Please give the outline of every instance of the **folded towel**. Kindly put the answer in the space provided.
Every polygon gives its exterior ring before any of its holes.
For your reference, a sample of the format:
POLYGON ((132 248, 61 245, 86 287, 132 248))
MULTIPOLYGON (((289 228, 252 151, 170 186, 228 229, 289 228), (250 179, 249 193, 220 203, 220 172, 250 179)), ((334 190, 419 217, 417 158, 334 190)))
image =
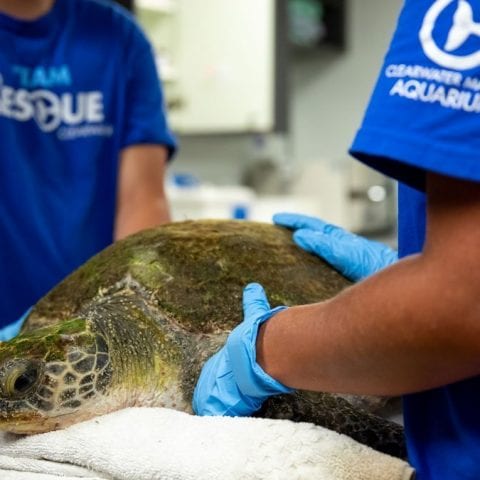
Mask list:
POLYGON ((0 479, 5 480, 76 480, 80 479, 97 480, 258 480, 262 479, 283 480, 409 480, 413 473, 412 468, 403 461, 375 451, 345 436, 308 423, 295 423, 290 421, 253 418, 199 417, 168 409, 158 408, 129 408, 87 421, 62 430, 24 437, 5 434, 0 438, 0 479))

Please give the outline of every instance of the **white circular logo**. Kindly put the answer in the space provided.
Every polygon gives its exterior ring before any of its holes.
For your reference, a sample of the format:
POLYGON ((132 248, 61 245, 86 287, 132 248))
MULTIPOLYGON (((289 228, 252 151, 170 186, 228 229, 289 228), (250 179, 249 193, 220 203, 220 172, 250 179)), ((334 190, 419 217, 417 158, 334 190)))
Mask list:
POLYGON ((480 66, 480 50, 467 55, 456 55, 452 52, 460 47, 472 36, 480 36, 480 24, 473 21, 473 10, 471 4, 466 0, 436 0, 426 14, 419 36, 424 52, 431 60, 441 66, 458 70, 467 70, 480 66), (453 17, 453 23, 448 35, 446 43, 441 48, 433 37, 433 33, 437 20, 443 12, 453 1, 458 3, 457 9, 453 17))

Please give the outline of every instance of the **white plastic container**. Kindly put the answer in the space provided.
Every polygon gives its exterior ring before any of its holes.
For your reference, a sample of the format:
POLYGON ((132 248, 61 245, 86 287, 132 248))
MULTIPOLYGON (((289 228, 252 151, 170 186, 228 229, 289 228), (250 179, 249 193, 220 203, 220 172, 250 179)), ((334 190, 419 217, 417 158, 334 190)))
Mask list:
POLYGON ((177 221, 189 219, 249 219, 252 208, 255 201, 255 193, 250 188, 241 186, 217 186, 205 184, 183 185, 170 185, 167 186, 167 195, 170 203, 170 207, 173 220, 177 221))

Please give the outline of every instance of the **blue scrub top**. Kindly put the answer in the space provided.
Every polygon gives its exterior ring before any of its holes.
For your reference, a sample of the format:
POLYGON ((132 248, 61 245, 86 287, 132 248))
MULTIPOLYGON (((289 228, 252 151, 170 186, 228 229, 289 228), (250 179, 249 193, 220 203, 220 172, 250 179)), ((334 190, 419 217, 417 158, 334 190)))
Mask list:
MULTIPOLYGON (((480 20, 480 0, 407 0, 400 15, 397 27, 364 119, 351 148, 352 155, 376 169, 399 180, 399 255, 401 257, 422 251, 425 239, 426 207, 424 189, 426 171, 480 183, 480 134, 480 40, 477 25, 480 20)), ((418 480, 480 480, 480 411, 478 407, 480 395, 480 378, 476 377, 441 388, 404 397, 404 410, 409 460, 416 469, 418 480)))
POLYGON ((111 3, 93 0, 57 0, 49 13, 36 21, 20 21, 0 14, 0 126, 2 149, 0 169, 0 327, 13 321, 64 277, 94 254, 112 242, 116 200, 118 163, 120 151, 127 146, 144 143, 165 145, 172 154, 175 148, 175 140, 167 125, 162 92, 150 44, 131 16, 122 8, 111 3))

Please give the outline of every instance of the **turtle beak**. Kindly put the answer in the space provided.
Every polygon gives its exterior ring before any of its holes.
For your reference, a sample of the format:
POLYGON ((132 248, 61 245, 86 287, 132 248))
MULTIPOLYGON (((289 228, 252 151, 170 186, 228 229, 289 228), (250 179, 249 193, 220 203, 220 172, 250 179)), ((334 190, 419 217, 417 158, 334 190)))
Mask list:
POLYGON ((36 430, 35 426, 41 424, 42 418, 38 413, 34 411, 23 401, 0 400, 0 431, 5 431, 15 433, 34 433, 36 430))

